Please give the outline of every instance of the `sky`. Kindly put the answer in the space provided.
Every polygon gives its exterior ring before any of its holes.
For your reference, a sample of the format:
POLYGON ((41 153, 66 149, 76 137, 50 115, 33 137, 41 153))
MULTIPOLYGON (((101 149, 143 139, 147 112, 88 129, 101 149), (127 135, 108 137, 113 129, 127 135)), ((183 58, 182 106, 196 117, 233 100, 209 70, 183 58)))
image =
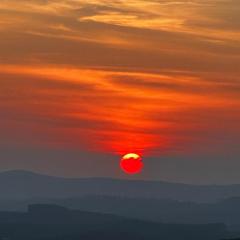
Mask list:
POLYGON ((141 174, 129 178, 134 179, 159 180, 200 184, 219 184, 240 183, 240 54, 240 0, 235 0, 87 0, 0 0, 0 170, 21 169, 68 177, 105 177, 128 178, 119 168, 119 160, 124 153, 135 152, 143 156, 145 167, 141 174))

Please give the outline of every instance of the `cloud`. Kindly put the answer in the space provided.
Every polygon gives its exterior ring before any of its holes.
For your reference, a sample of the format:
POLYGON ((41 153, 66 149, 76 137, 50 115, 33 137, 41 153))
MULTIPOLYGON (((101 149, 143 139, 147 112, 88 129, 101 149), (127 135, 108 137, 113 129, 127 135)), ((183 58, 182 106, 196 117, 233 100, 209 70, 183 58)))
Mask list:
MULTIPOLYGON (((235 109, 239 108, 240 102, 236 96, 232 94, 232 89, 226 87, 226 83, 211 82, 205 81, 193 76, 173 75, 162 75, 150 73, 132 72, 127 73, 118 71, 63 68, 44 66, 13 66, 2 65, 0 69, 1 83, 0 81, 1 114, 2 132, 12 136, 16 134, 32 144, 48 145, 58 147, 62 146, 69 147, 84 146, 88 149, 96 149, 108 152, 124 152, 133 148, 149 152, 155 151, 164 152, 168 150, 173 152, 181 150, 179 144, 188 152, 186 145, 191 143, 193 149, 196 144, 212 141, 211 146, 220 142, 214 137, 224 129, 232 136, 237 133, 239 114, 235 109), (35 135, 39 137, 34 140, 30 138, 35 135), (222 126, 219 122, 230 123, 222 126), (29 136, 23 132, 29 132, 29 136)), ((6 138, 3 133, 2 141, 6 138)))
MULTIPOLYGON (((195 1, 186 2, 182 1, 173 1, 170 5, 163 1, 135 1, 131 4, 120 1, 114 1, 111 5, 104 1, 92 1, 88 3, 81 1, 24 1, 24 5, 12 0, 1 2, 0 11, 2 24, 0 28, 1 35, 5 37, 0 39, 1 56, 0 61, 3 64, 23 63, 28 64, 59 64, 95 68, 108 68, 131 69, 149 71, 163 71, 212 72, 220 72, 233 75, 238 72, 240 50, 239 45, 238 30, 221 30, 217 27, 213 29, 212 24, 226 20, 221 13, 226 5, 211 1, 210 8, 206 2, 202 3, 195 1), (170 11, 176 12, 178 18, 186 18, 181 25, 180 29, 172 28, 172 23, 167 24, 164 28, 151 27, 152 17, 160 26, 163 20, 170 11), (125 17, 134 19, 134 25, 127 20, 128 24, 123 23, 119 24, 114 23, 112 14, 120 16, 119 21, 125 17), (108 16, 106 21, 90 20, 80 20, 88 15, 95 18, 102 14, 108 16), (149 22, 150 27, 143 27, 140 22, 145 19, 149 22), (215 7, 220 12, 216 17, 213 13, 215 7), (197 23, 204 25, 197 27, 197 23)), ((233 3, 227 5, 233 9, 233 3)))
POLYGON ((76 0, 45 1, 37 0, 26 1, 6 0, 0 2, 0 129, 1 133, 0 140, 1 145, 38 148, 65 149, 79 149, 117 153, 136 150, 158 155, 170 153, 174 153, 233 152, 239 142, 239 130, 240 62, 238 0, 198 0, 192 1, 136 0, 132 1, 76 0))

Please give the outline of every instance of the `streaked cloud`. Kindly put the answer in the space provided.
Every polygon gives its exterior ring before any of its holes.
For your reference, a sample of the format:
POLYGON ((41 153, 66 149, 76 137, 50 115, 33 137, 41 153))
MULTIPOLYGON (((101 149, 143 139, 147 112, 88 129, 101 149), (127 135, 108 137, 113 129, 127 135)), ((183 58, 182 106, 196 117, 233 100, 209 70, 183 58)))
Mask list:
MULTIPOLYGON (((215 135, 219 130, 220 126, 216 125, 216 121, 230 121, 225 126, 226 130, 234 135, 239 133, 237 129, 240 116, 234 109, 239 109, 240 101, 237 94, 233 93, 234 88, 239 88, 238 83, 210 82, 200 78, 183 74, 168 74, 163 75, 150 73, 133 72, 129 73, 116 71, 63 68, 44 66, 13 66, 2 65, 0 69, 1 83, 0 97, 2 101, 0 105, 1 109, 2 132, 6 129, 14 129, 14 135, 16 126, 24 132, 31 127, 30 136, 34 135, 46 138, 41 144, 58 147, 63 146, 84 146, 88 148, 102 151, 119 153, 136 150, 142 152, 186 151, 185 144, 194 144, 211 139, 213 145, 218 144, 218 139, 209 138, 210 134, 215 135), (226 116, 222 116, 222 112, 226 112, 226 116)), ((24 139, 27 135, 18 134, 19 137, 24 139)), ((31 139, 26 139, 27 144, 31 139)), ((32 139, 31 144, 36 140, 32 139)))
POLYGON ((128 1, 124 0, 104 1, 62 0, 58 1, 36 0, 27 1, 3 0, 0 4, 0 88, 1 143, 45 145, 53 147, 85 148, 110 152, 128 151, 133 150, 151 152, 169 152, 200 151, 200 147, 208 151, 223 146, 223 151, 233 147, 232 141, 238 142, 240 114, 238 110, 240 102, 240 49, 239 12, 240 4, 238 0, 198 0, 192 1, 136 0, 128 1), (228 140, 221 142, 221 133, 228 140))

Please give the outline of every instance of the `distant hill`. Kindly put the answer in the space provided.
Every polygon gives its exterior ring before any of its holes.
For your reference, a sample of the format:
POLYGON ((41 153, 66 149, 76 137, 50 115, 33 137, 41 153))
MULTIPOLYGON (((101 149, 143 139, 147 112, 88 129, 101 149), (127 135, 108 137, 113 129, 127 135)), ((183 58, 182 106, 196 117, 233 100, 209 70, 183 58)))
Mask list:
POLYGON ((87 212, 72 210, 62 207, 54 205, 30 205, 27 212, 0 212, 0 239, 6 239, 17 240, 21 239, 28 240, 75 240, 79 239, 90 240, 100 240, 98 239, 111 240, 113 239, 118 240, 157 240, 161 239, 168 240, 204 240, 218 240, 227 236, 227 232, 225 226, 221 224, 189 225, 165 224, 129 219, 108 214, 102 214, 87 212))
POLYGON ((227 199, 213 203, 205 203, 181 202, 173 200, 153 199, 128 198, 101 196, 88 196, 76 199, 48 200, 50 202, 73 208, 88 211, 92 211, 104 213, 109 213, 126 217, 132 217, 143 220, 158 222, 172 223, 197 224, 209 223, 222 222, 232 229, 240 231, 240 198, 235 198, 227 199))
POLYGON ((169 199, 181 201, 210 202, 216 201, 219 199, 240 196, 240 185, 214 186, 216 185, 204 186, 199 186, 176 183, 172 183, 157 181, 139 181, 97 178, 74 179, 48 176, 25 171, 10 171, 6 172, 1 172, 0 175, 0 200, 43 199, 56 198, 74 198, 89 195, 119 196, 124 197, 164 199, 169 199))

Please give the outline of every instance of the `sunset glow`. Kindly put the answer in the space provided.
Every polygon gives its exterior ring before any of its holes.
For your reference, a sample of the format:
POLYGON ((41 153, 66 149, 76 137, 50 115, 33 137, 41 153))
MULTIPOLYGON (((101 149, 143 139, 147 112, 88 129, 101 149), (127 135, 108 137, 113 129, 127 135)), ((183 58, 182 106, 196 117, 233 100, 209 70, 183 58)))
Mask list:
MULTIPOLYGON (((113 166, 124 153, 134 152, 147 157, 204 155, 238 153, 240 130, 240 64, 239 2, 223 0, 221 2, 214 0, 173 1, 153 0, 116 1, 94 0, 26 1, 10 0, 0 2, 0 128, 1 135, 0 140, 6 148, 29 149, 33 152, 37 149, 76 151, 117 156, 113 166)), ((97 159, 94 163, 87 162, 84 155, 83 160, 74 161, 73 173, 77 168, 84 169, 86 164, 90 169, 99 164, 97 159)), ((47 165, 39 164, 42 169, 47 165)))

